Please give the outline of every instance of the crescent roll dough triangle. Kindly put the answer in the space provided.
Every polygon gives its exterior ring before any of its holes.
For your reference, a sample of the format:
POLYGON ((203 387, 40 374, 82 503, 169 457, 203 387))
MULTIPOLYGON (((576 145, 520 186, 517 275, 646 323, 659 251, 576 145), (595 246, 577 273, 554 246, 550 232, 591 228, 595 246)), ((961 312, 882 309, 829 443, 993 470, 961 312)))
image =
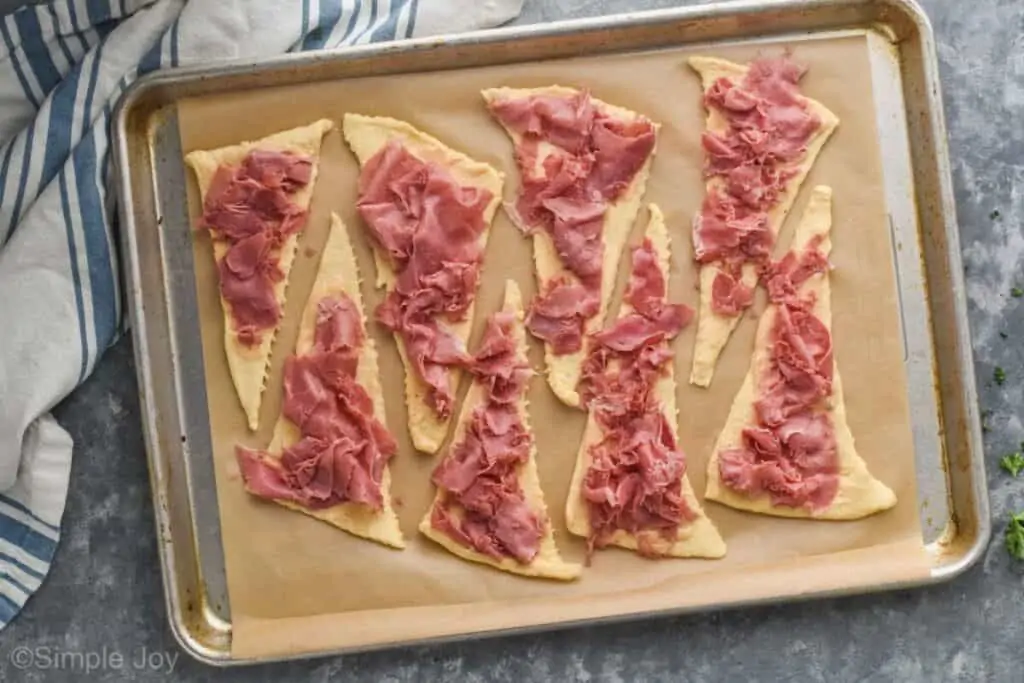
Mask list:
MULTIPOLYGON (((602 327, 614 287, 620 259, 641 204, 653 159, 657 150, 656 143, 647 160, 623 194, 609 209, 605 216, 603 235, 604 246, 601 285, 601 302, 598 314, 587 321, 583 338, 602 327)), ((550 344, 545 343, 545 362, 548 382, 555 395, 565 404, 575 407, 579 406, 580 398, 577 389, 586 348, 574 353, 555 355, 550 344)), ((573 277, 563 266, 550 236, 544 229, 538 229, 533 234, 534 260, 539 291, 546 283, 563 275, 573 277)), ((539 95, 570 97, 580 93, 578 89, 554 85, 548 87, 525 89, 503 87, 483 90, 481 95, 488 104, 496 100, 525 99, 539 95)), ((591 102, 595 109, 626 122, 644 118, 639 113, 592 98, 591 102)), ((519 223, 518 212, 508 209, 516 203, 514 199, 506 202, 506 212, 514 223, 519 223)), ((522 136, 503 126, 513 143, 519 145, 522 136)), ((656 134, 661 125, 653 123, 656 134)), ((517 225, 523 230, 534 226, 517 225)), ((542 151, 547 143, 541 143, 542 151)))
MULTIPOLYGON (((708 263, 699 268, 700 298, 697 328, 690 382, 696 385, 706 387, 711 383, 718 357, 742 316, 723 316, 712 310, 712 284, 721 269, 717 263, 708 263)), ((770 230, 776 237, 818 155, 839 124, 837 116, 818 101, 802 97, 809 110, 818 116, 821 126, 809 142, 804 157, 793 165, 794 174, 785 185, 778 202, 768 213, 770 230)), ((735 82, 744 80, 749 66, 714 57, 693 56, 688 59, 689 66, 700 76, 705 92, 719 79, 725 78, 735 82)), ((726 121, 715 109, 707 109, 706 130, 720 131, 726 128, 726 121)), ((758 267, 748 262, 742 266, 742 282, 749 287, 756 285, 758 278, 758 267)), ((708 178, 707 186, 709 190, 722 182, 719 178, 708 178)))
MULTIPOLYGON (((712 521, 706 515, 695 495, 688 476, 684 473, 682 477, 682 495, 688 506, 697 516, 693 521, 680 525, 675 541, 664 548, 664 555, 671 557, 721 558, 726 552, 726 545, 712 521)), ((588 419, 579 449, 566 503, 567 526, 571 533, 586 538, 590 536, 591 528, 588 509, 582 497, 582 485, 590 464, 589 448, 602 440, 601 428, 591 412, 588 419)), ((644 236, 650 240, 657 254, 660 268, 667 277, 671 261, 670 240, 662 212, 656 205, 651 204, 649 221, 644 236)), ((665 367, 667 371, 655 384, 654 390, 662 406, 673 434, 678 440, 678 411, 676 401, 676 384, 672 362, 665 367)), ((608 544, 635 551, 640 548, 641 542, 637 535, 619 529, 608 540, 608 544)), ((624 317, 633 310, 624 300, 619 315, 624 317)), ((660 546, 661 540, 652 542, 660 546)))
MULTIPOLYGON (((366 317, 360 290, 360 276, 346 227, 336 214, 332 214, 330 232, 320 260, 319 270, 302 315, 295 355, 303 355, 313 348, 318 306, 324 298, 345 294, 350 298, 359 310, 363 321, 364 344, 361 350, 356 379, 372 398, 374 415, 383 422, 385 411, 383 393, 379 377, 378 357, 373 338, 366 333, 366 317)), ((404 548, 405 544, 390 494, 391 477, 390 466, 386 465, 383 471, 381 486, 384 507, 378 512, 364 505, 348 502, 322 509, 311 509, 290 501, 274 500, 280 505, 326 522, 354 535, 396 548, 404 548)), ((279 454, 300 439, 301 435, 297 427, 282 414, 276 423, 273 438, 268 449, 270 453, 279 454)))
MULTIPOLYGON (((504 176, 490 165, 476 161, 407 123, 392 118, 345 114, 343 124, 344 138, 362 166, 379 151, 393 141, 401 143, 409 153, 423 161, 437 163, 449 171, 460 185, 484 189, 490 192, 493 198, 485 211, 484 220, 487 226, 479 238, 482 249, 486 247, 491 224, 501 199, 504 176)), ((396 334, 396 341, 405 369, 405 390, 410 433, 414 445, 418 450, 428 453, 436 453, 447 434, 451 419, 440 419, 427 400, 427 386, 416 374, 408 359, 403 341, 396 334)), ((384 255, 375 249, 374 254, 377 276, 376 285, 390 290, 394 284, 396 275, 384 255)), ((475 307, 474 303, 469 306, 465 321, 447 323, 448 330, 465 345, 471 330, 475 307)), ((452 367, 452 390, 456 393, 463 371, 452 367)))
MULTIPOLYGON (((833 356, 833 372, 831 404, 828 408, 835 434, 839 465, 839 488, 831 504, 821 510, 774 505, 768 494, 750 497, 732 490, 723 483, 719 467, 719 453, 742 444, 742 433, 745 428, 755 426, 756 420, 754 404, 758 397, 758 380, 769 360, 771 330, 778 310, 776 305, 769 305, 760 317, 750 369, 734 400, 724 427, 717 440, 708 465, 706 497, 734 508, 774 516, 839 520, 856 519, 893 507, 897 501, 894 492, 870 474, 866 464, 857 452, 852 434, 847 423, 845 404, 838 366, 833 356)), ((791 250, 799 253, 816 237, 822 239, 817 247, 826 257, 831 249, 831 189, 823 185, 814 188, 807 207, 793 237, 791 250)), ((815 297, 814 314, 831 333, 832 319, 829 276, 827 272, 813 275, 796 290, 801 297, 813 293, 815 297)))
MULTIPOLYGON (((523 565, 511 558, 496 559, 460 544, 444 533, 434 528, 431 523, 432 509, 443 501, 443 491, 438 491, 431 508, 420 523, 419 529, 426 536, 460 558, 490 566, 503 571, 529 577, 562 580, 573 580, 581 574, 581 565, 565 562, 560 556, 549 519, 536 463, 537 452, 535 443, 531 443, 530 454, 526 463, 520 466, 519 478, 528 506, 543 521, 544 529, 538 554, 531 563, 523 565)), ((525 358, 527 353, 526 333, 523 324, 524 313, 521 293, 516 283, 510 279, 506 284, 502 310, 515 313, 516 319, 514 333, 521 357, 525 358)), ((452 443, 460 439, 473 412, 484 400, 484 388, 475 381, 464 399, 452 443)), ((525 394, 519 399, 518 408, 519 416, 528 433, 532 433, 529 424, 528 402, 525 394)))
MULTIPOLYGON (((212 150, 194 151, 185 156, 185 161, 194 170, 202 202, 219 167, 223 165, 233 166, 239 164, 250 151, 266 151, 291 152, 313 158, 310 183, 291 196, 291 200, 301 209, 308 210, 316 183, 322 137, 335 125, 329 120, 319 120, 310 125, 277 133, 258 140, 212 150)), ((259 344, 247 347, 238 340, 228 302, 221 295, 221 304, 224 317, 225 349, 231 376, 251 430, 256 430, 259 422, 259 413, 273 346, 278 327, 262 335, 259 344)), ((297 249, 300 231, 288 236, 277 255, 283 278, 274 285, 274 293, 279 306, 284 309, 290 272, 297 249)), ((218 267, 230 247, 223 240, 213 240, 214 257, 218 267)))

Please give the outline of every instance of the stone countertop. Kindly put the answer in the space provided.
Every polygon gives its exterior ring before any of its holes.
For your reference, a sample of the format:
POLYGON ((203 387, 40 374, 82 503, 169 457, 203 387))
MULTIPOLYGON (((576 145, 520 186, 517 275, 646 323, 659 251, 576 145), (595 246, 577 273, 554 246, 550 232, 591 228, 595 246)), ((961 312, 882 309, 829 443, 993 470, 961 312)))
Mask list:
MULTIPOLYGON (((1006 556, 1000 530, 1011 510, 1024 506, 1024 481, 1014 481, 998 469, 999 457, 1024 439, 1018 407, 1024 403, 1024 358, 1016 341, 1024 335, 1024 300, 1010 297, 1011 288, 1024 282, 1019 270, 1024 249, 1024 130, 1024 4, 1008 0, 924 0, 937 34, 982 409, 990 411, 986 447, 996 535, 982 562, 951 584, 910 591, 578 629, 550 633, 223 671, 201 665, 180 652, 170 632, 165 615, 130 343, 124 339, 107 354, 90 380, 56 410, 77 445, 63 537, 50 577, 17 619, 0 634, 0 681, 160 681, 294 681, 515 681, 734 680, 861 681, 1020 680, 1024 572, 1006 556), (118 653, 124 665, 83 675, 83 669, 18 671, 9 662, 10 654, 20 646, 72 652, 118 653), (1005 369, 1008 379, 1002 387, 991 381, 996 365, 1005 369)), ((528 0, 520 24, 677 4, 660 0, 528 0)))

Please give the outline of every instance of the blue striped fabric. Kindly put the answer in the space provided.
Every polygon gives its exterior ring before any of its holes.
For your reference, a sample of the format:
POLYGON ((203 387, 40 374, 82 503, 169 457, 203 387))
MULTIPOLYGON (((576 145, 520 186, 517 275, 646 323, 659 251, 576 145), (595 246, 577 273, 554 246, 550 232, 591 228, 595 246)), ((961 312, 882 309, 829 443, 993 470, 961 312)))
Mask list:
POLYGON ((173 0, 56 0, 23 9, 0 19, 0 448, 0 628, 10 621, 44 580, 58 544, 72 454, 72 441, 49 414, 49 409, 82 382, 124 327, 111 176, 108 129, 111 111, 119 96, 140 75, 159 69, 226 58, 255 58, 296 50, 311 50, 497 25, 519 14, 521 0, 270 0, 223 2, 173 0))

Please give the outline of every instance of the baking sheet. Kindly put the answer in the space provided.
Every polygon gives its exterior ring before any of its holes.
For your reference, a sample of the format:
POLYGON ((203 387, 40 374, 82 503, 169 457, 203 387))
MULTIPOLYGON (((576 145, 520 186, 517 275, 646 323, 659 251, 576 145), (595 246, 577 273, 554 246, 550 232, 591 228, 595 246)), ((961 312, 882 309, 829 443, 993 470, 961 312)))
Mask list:
MULTIPOLYGON (((222 533, 233 625, 232 652, 235 657, 256 657, 368 645, 551 622, 925 578, 928 574, 916 505, 913 447, 907 405, 902 340, 865 35, 802 41, 794 56, 811 67, 802 90, 828 105, 842 121, 811 174, 778 243, 784 249, 812 184, 827 183, 835 188, 832 287, 836 357, 843 376, 851 430, 872 472, 895 490, 901 503, 889 512, 858 522, 813 522, 758 517, 709 503, 705 507, 729 544, 729 554, 720 561, 671 560, 652 562, 619 550, 602 551, 580 581, 569 585, 526 580, 460 561, 415 532, 433 494, 428 476, 437 459, 413 452, 406 429, 399 360, 392 338, 371 326, 380 346, 388 422, 402 446, 393 464, 394 490, 409 548, 396 552, 349 536, 329 526, 244 494, 233 454, 235 443, 265 447, 280 405, 281 368, 295 341, 299 315, 311 286, 332 210, 343 216, 353 236, 370 308, 382 298, 372 287, 372 258, 354 207, 358 166, 336 130, 326 137, 310 218, 292 274, 284 326, 278 339, 258 434, 249 434, 231 384, 222 346, 222 322, 208 237, 196 236, 194 258, 222 533)), ((700 135, 704 115, 698 78, 685 66, 686 48, 665 51, 303 85, 183 101, 178 110, 183 151, 233 144, 325 117, 339 121, 346 111, 403 118, 465 153, 512 173, 511 144, 485 111, 478 90, 499 85, 525 87, 558 84, 590 87, 596 97, 638 110, 663 124, 646 200, 661 205, 674 238, 671 289, 674 300, 697 304, 688 226, 702 196, 700 135)), ((695 489, 702 492, 708 453, 748 365, 757 315, 744 319, 723 353, 711 390, 679 386, 680 434, 695 489)), ((585 416, 560 404, 539 377, 530 392, 542 480, 561 549, 568 559, 582 559, 584 543, 564 532, 563 506, 585 416)), ((488 244, 474 340, 486 315, 498 307, 503 279, 514 276, 529 297, 535 289, 528 243, 500 213, 488 244)), ((688 377, 695 325, 676 341, 678 377, 688 377)), ((770 46, 716 47, 716 55, 744 62, 770 46)), ((190 215, 199 213, 193 179, 189 177, 190 215)), ((532 344, 533 366, 542 369, 541 348, 532 344)), ((644 213, 634 228, 634 243, 643 227, 644 213)))

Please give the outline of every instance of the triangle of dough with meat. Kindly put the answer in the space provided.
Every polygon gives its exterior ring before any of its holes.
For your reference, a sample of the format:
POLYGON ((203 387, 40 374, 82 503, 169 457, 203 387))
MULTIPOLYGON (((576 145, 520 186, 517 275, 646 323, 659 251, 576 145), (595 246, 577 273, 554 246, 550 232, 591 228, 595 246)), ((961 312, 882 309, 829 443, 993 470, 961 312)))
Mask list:
MULTIPOLYGON (((714 524, 705 513, 696 497, 688 477, 684 472, 681 483, 682 494, 687 506, 698 515, 691 523, 680 525, 676 540, 664 550, 667 557, 691 557, 717 559, 726 555, 726 545, 714 524)), ((591 528, 588 509, 582 497, 583 482, 590 464, 589 449, 602 440, 601 429, 592 413, 588 417, 582 441, 579 448, 566 505, 567 526, 571 533, 586 538, 590 536, 591 528)), ((670 272, 671 244, 662 212, 656 205, 651 204, 649 221, 644 236, 650 240, 658 256, 660 268, 666 275, 670 272)), ((678 439, 678 410, 676 402, 676 384, 673 362, 666 366, 667 371, 656 383, 654 390, 663 407, 674 436, 678 439)), ((636 535, 620 529, 608 539, 608 544, 635 551, 640 548, 640 540, 636 535)), ((619 315, 626 316, 633 310, 624 300, 619 315)))
MULTIPOLYGON (((732 490, 723 484, 719 471, 719 453, 741 445, 743 430, 756 424, 757 378, 762 375, 769 359, 771 345, 770 336, 777 309, 775 305, 769 305, 761 316, 757 330, 753 355, 748 373, 734 400, 724 427, 717 440, 708 465, 706 497, 734 508, 758 513, 785 517, 841 520, 856 519, 893 507, 898 500, 892 490, 872 476, 856 449, 853 436, 847 423, 845 403, 838 365, 834 357, 830 413, 835 433, 839 466, 839 486, 831 505, 820 510, 773 505, 769 495, 750 497, 732 490)), ((822 239, 817 248, 827 257, 831 249, 831 187, 818 186, 813 189, 808 205, 792 239, 791 250, 801 252, 816 236, 822 239)), ((813 275, 797 289, 798 295, 804 297, 812 293, 816 298, 813 313, 832 332, 832 311, 829 276, 827 272, 813 275)))
MULTIPOLYGON (((474 160, 405 122, 391 118, 346 114, 343 121, 343 131, 345 139, 361 165, 365 165, 376 153, 393 141, 400 142, 408 152, 422 161, 442 165, 462 186, 479 188, 489 191, 493 197, 484 214, 485 228, 480 237, 481 249, 486 247, 491 225, 501 199, 504 175, 489 165, 474 160)), ((436 453, 447 434, 451 419, 440 419, 427 400, 428 387, 417 375, 409 362, 403 341, 396 335, 395 339, 405 368, 405 388, 409 429, 414 446, 423 453, 436 453)), ((385 256, 375 249, 374 256, 377 275, 376 285, 390 290, 395 282, 396 275, 385 256)), ((447 324, 447 329, 465 345, 468 341, 475 310, 475 302, 469 306, 465 320, 447 324)), ((457 368, 452 368, 452 391, 456 395, 463 372, 457 368)))
MULTIPOLYGON (((600 308, 598 314, 585 323, 584 338, 602 328, 614 288, 620 259, 639 210, 657 147, 656 143, 650 155, 622 196, 611 206, 605 216, 603 232, 604 250, 603 254, 600 308)), ((580 397, 577 390, 586 353, 586 344, 576 353, 556 355, 550 344, 545 343, 545 362, 548 382, 555 395, 564 403, 573 407, 579 407, 580 397)), ((552 239, 547 231, 537 226, 517 225, 522 230, 533 229, 533 250, 539 292, 549 282, 561 276, 575 278, 563 266, 552 239)), ((496 100, 523 99, 538 96, 572 97, 579 94, 579 90, 557 85, 539 88, 521 89, 503 87, 483 90, 482 95, 487 104, 496 100)), ((639 113, 592 98, 593 107, 614 118, 629 122, 644 118, 639 113)), ((513 208, 516 200, 514 195, 505 202, 507 214, 513 222, 519 224, 518 214, 513 208)), ((515 145, 520 145, 522 136, 503 126, 515 145)), ((545 147, 552 149, 547 143, 541 143, 540 164, 547 155, 543 152, 545 147)), ((661 124, 653 123, 656 136, 661 124)))
MULTIPOLYGON (((530 455, 519 471, 519 480, 529 507, 545 525, 538 554, 530 564, 524 565, 511 558, 496 559, 460 544, 444 533, 435 529, 431 523, 432 509, 441 503, 443 494, 439 490, 431 507, 421 522, 419 528, 422 533, 455 555, 463 559, 483 564, 511 573, 529 577, 562 580, 573 580, 581 574, 581 565, 565 562, 561 557, 555 541, 553 528, 550 522, 536 462, 537 452, 535 443, 531 443, 530 455)), ((521 293, 517 284, 509 279, 506 284, 502 310, 515 313, 516 319, 514 333, 521 356, 525 358, 527 354, 526 333, 523 325, 524 313, 521 293)), ((474 381, 464 399, 452 443, 460 439, 474 411, 484 400, 484 387, 474 381)), ((532 434, 529 423, 528 401, 524 393, 518 403, 519 415, 528 433, 532 434)))
MULTIPOLYGON (((309 157, 313 160, 310 182, 290 198, 301 209, 308 210, 316 183, 322 138, 334 125, 330 120, 320 120, 309 125, 277 133, 258 140, 212 150, 196 150, 185 156, 185 161, 194 170, 202 204, 218 168, 223 165, 234 166, 240 164, 248 153, 255 150, 289 152, 309 157)), ((235 333, 230 306, 221 295, 221 305, 224 318, 224 333, 225 349, 230 373, 250 429, 256 431, 259 423, 259 413, 274 341, 280 325, 269 333, 263 334, 259 343, 250 347, 241 343, 235 333)), ((274 294, 282 311, 285 304, 290 271, 297 250, 301 230, 288 236, 277 255, 279 266, 283 276, 274 286, 274 294)), ((229 247, 224 241, 213 240, 214 257, 218 266, 227 253, 229 247)))
MULTIPOLYGON (((707 388, 711 383, 719 355, 743 315, 729 316, 720 315, 712 309, 712 284, 720 271, 718 264, 709 262, 699 268, 700 300, 690 383, 707 388)), ((840 123, 838 117, 821 103, 813 99, 804 97, 807 108, 818 116, 822 125, 808 144, 804 157, 793 165, 794 174, 780 194, 779 201, 768 214, 771 232, 777 237, 802 185, 825 144, 840 123)), ((688 59, 691 68, 697 72, 705 92, 721 77, 735 82, 743 80, 748 70, 747 66, 719 58, 694 56, 688 59)), ((725 119, 715 109, 707 109, 706 130, 721 131, 727 128, 725 119)), ((748 263, 742 266, 742 283, 753 288, 758 281, 758 266, 748 263)), ((722 182, 721 178, 708 178, 707 186, 708 190, 722 182)))
MULTIPOLYGON (((360 312, 363 322, 364 342, 357 367, 356 380, 372 398, 374 415, 383 422, 385 414, 384 398, 379 376, 378 356, 373 337, 367 334, 365 311, 360 290, 360 275, 347 229, 337 214, 332 214, 330 232, 320 260, 319 270, 302 315, 295 351, 296 355, 304 355, 313 347, 319 302, 326 298, 344 294, 350 298, 360 312)), ((322 509, 311 509, 288 500, 274 500, 280 505, 326 522, 354 535, 396 548, 405 548, 405 543, 390 493, 391 480, 390 465, 385 465, 381 483, 383 506, 381 510, 375 511, 365 505, 349 502, 322 509)), ((268 451, 273 454, 279 454, 302 438, 298 427, 282 414, 278 419, 268 451)))

